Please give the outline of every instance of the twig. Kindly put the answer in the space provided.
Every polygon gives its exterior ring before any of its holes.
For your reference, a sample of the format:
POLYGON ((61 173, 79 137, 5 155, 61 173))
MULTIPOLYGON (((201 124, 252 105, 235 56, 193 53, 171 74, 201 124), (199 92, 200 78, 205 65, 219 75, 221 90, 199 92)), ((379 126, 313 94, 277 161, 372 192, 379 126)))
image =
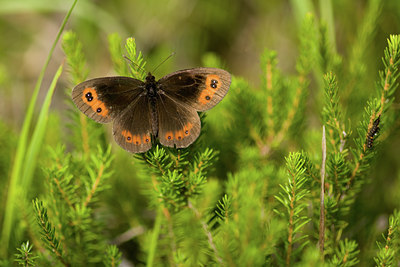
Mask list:
MULTIPOLYGON (((208 228, 208 225, 202 220, 200 220, 202 227, 208 238, 208 242, 214 253, 216 259, 220 265, 223 265, 223 261, 221 257, 218 254, 217 248, 216 247, 214 243, 212 235, 208 228)), ((191 201, 188 201, 188 206, 194 213, 197 218, 200 219, 201 216, 198 210, 192 205, 191 201)))
POLYGON ((325 175, 326 155, 326 143, 325 126, 323 126, 322 143, 322 154, 321 175, 321 183, 320 204, 320 215, 319 236, 319 245, 322 261, 324 258, 324 246, 325 225, 325 220, 324 199, 324 185, 325 175))

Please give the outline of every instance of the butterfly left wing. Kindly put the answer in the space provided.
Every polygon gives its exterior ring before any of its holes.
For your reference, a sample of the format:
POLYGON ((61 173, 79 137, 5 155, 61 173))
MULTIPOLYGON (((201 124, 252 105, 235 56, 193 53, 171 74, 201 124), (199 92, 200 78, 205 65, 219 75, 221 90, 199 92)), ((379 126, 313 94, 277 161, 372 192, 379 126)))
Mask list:
POLYGON ((227 93, 229 89, 231 81, 231 75, 225 70, 214 68, 195 68, 193 69, 181 70, 165 76, 158 81, 158 89, 179 102, 192 107, 198 111, 205 111, 213 107, 222 100, 222 99, 227 93))
POLYGON ((88 80, 77 85, 72 92, 72 99, 76 106, 86 115, 97 122, 104 123, 109 122, 119 114, 144 91, 144 82, 133 78, 119 76, 121 77, 105 77, 88 80))
POLYGON ((152 147, 151 136, 152 129, 151 112, 151 106, 146 95, 141 95, 133 102, 129 104, 121 114, 114 120, 113 129, 114 140, 124 149, 132 153, 144 153, 152 147))
POLYGON ((200 133, 201 125, 200 119, 195 109, 178 101, 166 94, 159 94, 157 97, 158 130, 158 137, 160 142, 163 146, 182 148, 186 147, 193 143, 198 137, 200 133))

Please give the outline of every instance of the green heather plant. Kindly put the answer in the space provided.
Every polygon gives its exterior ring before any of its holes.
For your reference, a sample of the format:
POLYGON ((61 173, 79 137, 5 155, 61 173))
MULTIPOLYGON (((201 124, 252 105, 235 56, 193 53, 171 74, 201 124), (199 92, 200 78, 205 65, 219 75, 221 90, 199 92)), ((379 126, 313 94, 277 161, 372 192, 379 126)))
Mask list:
MULTIPOLYGON (((88 45, 80 41, 79 34, 69 30, 62 35, 62 44, 69 81, 66 91, 67 123, 49 116, 51 97, 64 65, 56 71, 30 138, 28 133, 32 124, 33 109, 43 76, 40 77, 25 118, 12 168, 2 228, 0 265, 49 266, 119 266, 122 260, 140 266, 351 266, 361 265, 392 266, 400 264, 399 212, 391 210, 387 228, 379 239, 369 236, 362 243, 353 230, 361 224, 357 218, 357 199, 370 181, 368 176, 379 157, 380 150, 396 129, 397 114, 393 108, 398 83, 400 59, 400 35, 390 35, 382 59, 383 64, 376 78, 374 94, 368 96, 354 117, 347 112, 360 106, 349 106, 364 80, 363 55, 374 32, 374 23, 365 20, 348 60, 340 56, 335 47, 333 19, 322 22, 309 13, 304 16, 298 32, 299 44, 295 73, 287 76, 278 68, 278 53, 266 48, 260 57, 261 81, 259 86, 253 86, 243 78, 233 75, 230 90, 222 102, 206 114, 201 114, 202 133, 193 145, 183 149, 166 148, 156 142, 148 152, 132 155, 116 146, 107 127, 90 120, 73 105, 70 96, 72 87, 87 79, 91 69, 84 51, 88 45), (57 131, 56 145, 45 145, 47 131, 57 131), (308 121, 313 111, 319 119, 313 125, 308 121), (40 186, 32 184, 33 177, 37 180, 40 186)), ((115 33, 108 36, 110 57, 116 74, 144 80, 149 63, 138 49, 134 38, 127 38, 124 47, 121 36, 115 33)), ((376 21, 380 13, 380 1, 371 0, 366 18, 376 21)), ((204 55, 204 66, 225 68, 214 53, 204 55)), ((324 6, 322 13, 329 17, 329 6, 324 6)), ((0 137, 0 147, 6 147, 0 137)), ((305 12, 296 10, 299 17, 305 12)))

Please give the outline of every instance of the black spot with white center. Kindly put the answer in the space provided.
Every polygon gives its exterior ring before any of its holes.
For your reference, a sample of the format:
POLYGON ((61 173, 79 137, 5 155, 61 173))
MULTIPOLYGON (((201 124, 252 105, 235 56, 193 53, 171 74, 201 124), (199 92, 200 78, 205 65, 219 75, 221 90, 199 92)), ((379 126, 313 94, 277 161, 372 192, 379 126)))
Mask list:
POLYGON ((148 143, 149 141, 148 137, 145 141, 148 143))
POLYGON ((216 87, 217 89, 217 85, 218 81, 213 79, 212 81, 211 79, 211 83, 210 86, 215 89, 216 87))
POLYGON ((127 139, 129 142, 131 139, 131 137, 128 136, 127 139))
POLYGON ((103 110, 100 108, 101 107, 97 108, 96 112, 97 110, 97 113, 99 113, 103 110))
POLYGON ((168 136, 169 141, 171 138, 171 136, 168 136))
POLYGON ((210 96, 208 94, 205 98, 206 100, 210 100, 210 96))
POLYGON ((89 102, 93 100, 92 93, 90 92, 86 94, 85 95, 86 98, 89 102))
POLYGON ((189 131, 187 130, 186 129, 185 134, 189 134, 189 131))

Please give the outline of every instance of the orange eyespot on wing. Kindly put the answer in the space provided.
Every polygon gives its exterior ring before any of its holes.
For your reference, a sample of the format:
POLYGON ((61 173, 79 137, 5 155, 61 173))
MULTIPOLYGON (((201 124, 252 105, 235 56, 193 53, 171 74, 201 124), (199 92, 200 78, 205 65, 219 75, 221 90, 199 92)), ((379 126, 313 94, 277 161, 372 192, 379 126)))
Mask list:
POLYGON ((146 151, 151 148, 151 138, 149 133, 139 134, 132 134, 132 132, 128 130, 122 130, 118 129, 119 125, 118 124, 114 130, 114 136, 118 144, 128 151, 136 153, 141 153, 146 151), (119 130, 121 132, 116 132, 119 130))
POLYGON ((125 137, 125 141, 128 143, 132 143, 133 141, 131 132, 126 130, 124 130, 120 133, 123 134, 121 135, 125 137))
POLYGON ((182 140, 184 136, 183 134, 183 130, 177 130, 179 131, 175 131, 175 139, 178 140, 182 140))
POLYGON ((83 90, 82 94, 82 98, 83 102, 89 105, 94 112, 103 117, 107 116, 109 111, 103 102, 98 99, 98 95, 96 91, 93 87, 88 87, 83 90))
POLYGON ((133 144, 140 145, 142 143, 140 135, 134 135, 133 138, 133 144))
POLYGON ((170 141, 174 140, 173 139, 173 133, 170 131, 169 131, 165 133, 165 140, 170 141))
POLYGON ((151 142, 151 138, 150 135, 145 134, 144 133, 143 137, 142 141, 143 139, 143 144, 147 144, 151 142))
POLYGON ((115 77, 110 77, 96 78, 82 82, 74 87, 71 96, 73 101, 77 108, 87 116, 97 122, 104 123, 109 122, 121 114, 121 112, 140 97, 144 89, 144 82, 132 78, 119 76, 115 77))
POLYGON ((219 76, 214 74, 215 75, 211 74, 206 76, 205 85, 205 87, 201 92, 197 101, 203 105, 204 105, 208 104, 212 99, 214 95, 219 89, 221 86, 221 81, 219 76))
POLYGON ((185 137, 189 136, 190 134, 190 132, 193 127, 192 123, 188 122, 190 123, 188 123, 185 125, 184 125, 183 129, 183 133, 185 137))
POLYGON ((205 111, 210 109, 220 102, 228 92, 231 82, 231 76, 228 71, 216 68, 193 68, 195 69, 190 69, 178 71, 165 76, 159 80, 160 90, 162 93, 167 95, 176 101, 192 107, 197 111, 205 111))
POLYGON ((130 131, 124 130, 121 133, 122 136, 125 137, 125 141, 128 143, 133 143, 131 144, 138 145, 147 144, 151 142, 151 138, 149 134, 145 134, 141 135, 137 134, 138 135, 132 135, 130 131))

